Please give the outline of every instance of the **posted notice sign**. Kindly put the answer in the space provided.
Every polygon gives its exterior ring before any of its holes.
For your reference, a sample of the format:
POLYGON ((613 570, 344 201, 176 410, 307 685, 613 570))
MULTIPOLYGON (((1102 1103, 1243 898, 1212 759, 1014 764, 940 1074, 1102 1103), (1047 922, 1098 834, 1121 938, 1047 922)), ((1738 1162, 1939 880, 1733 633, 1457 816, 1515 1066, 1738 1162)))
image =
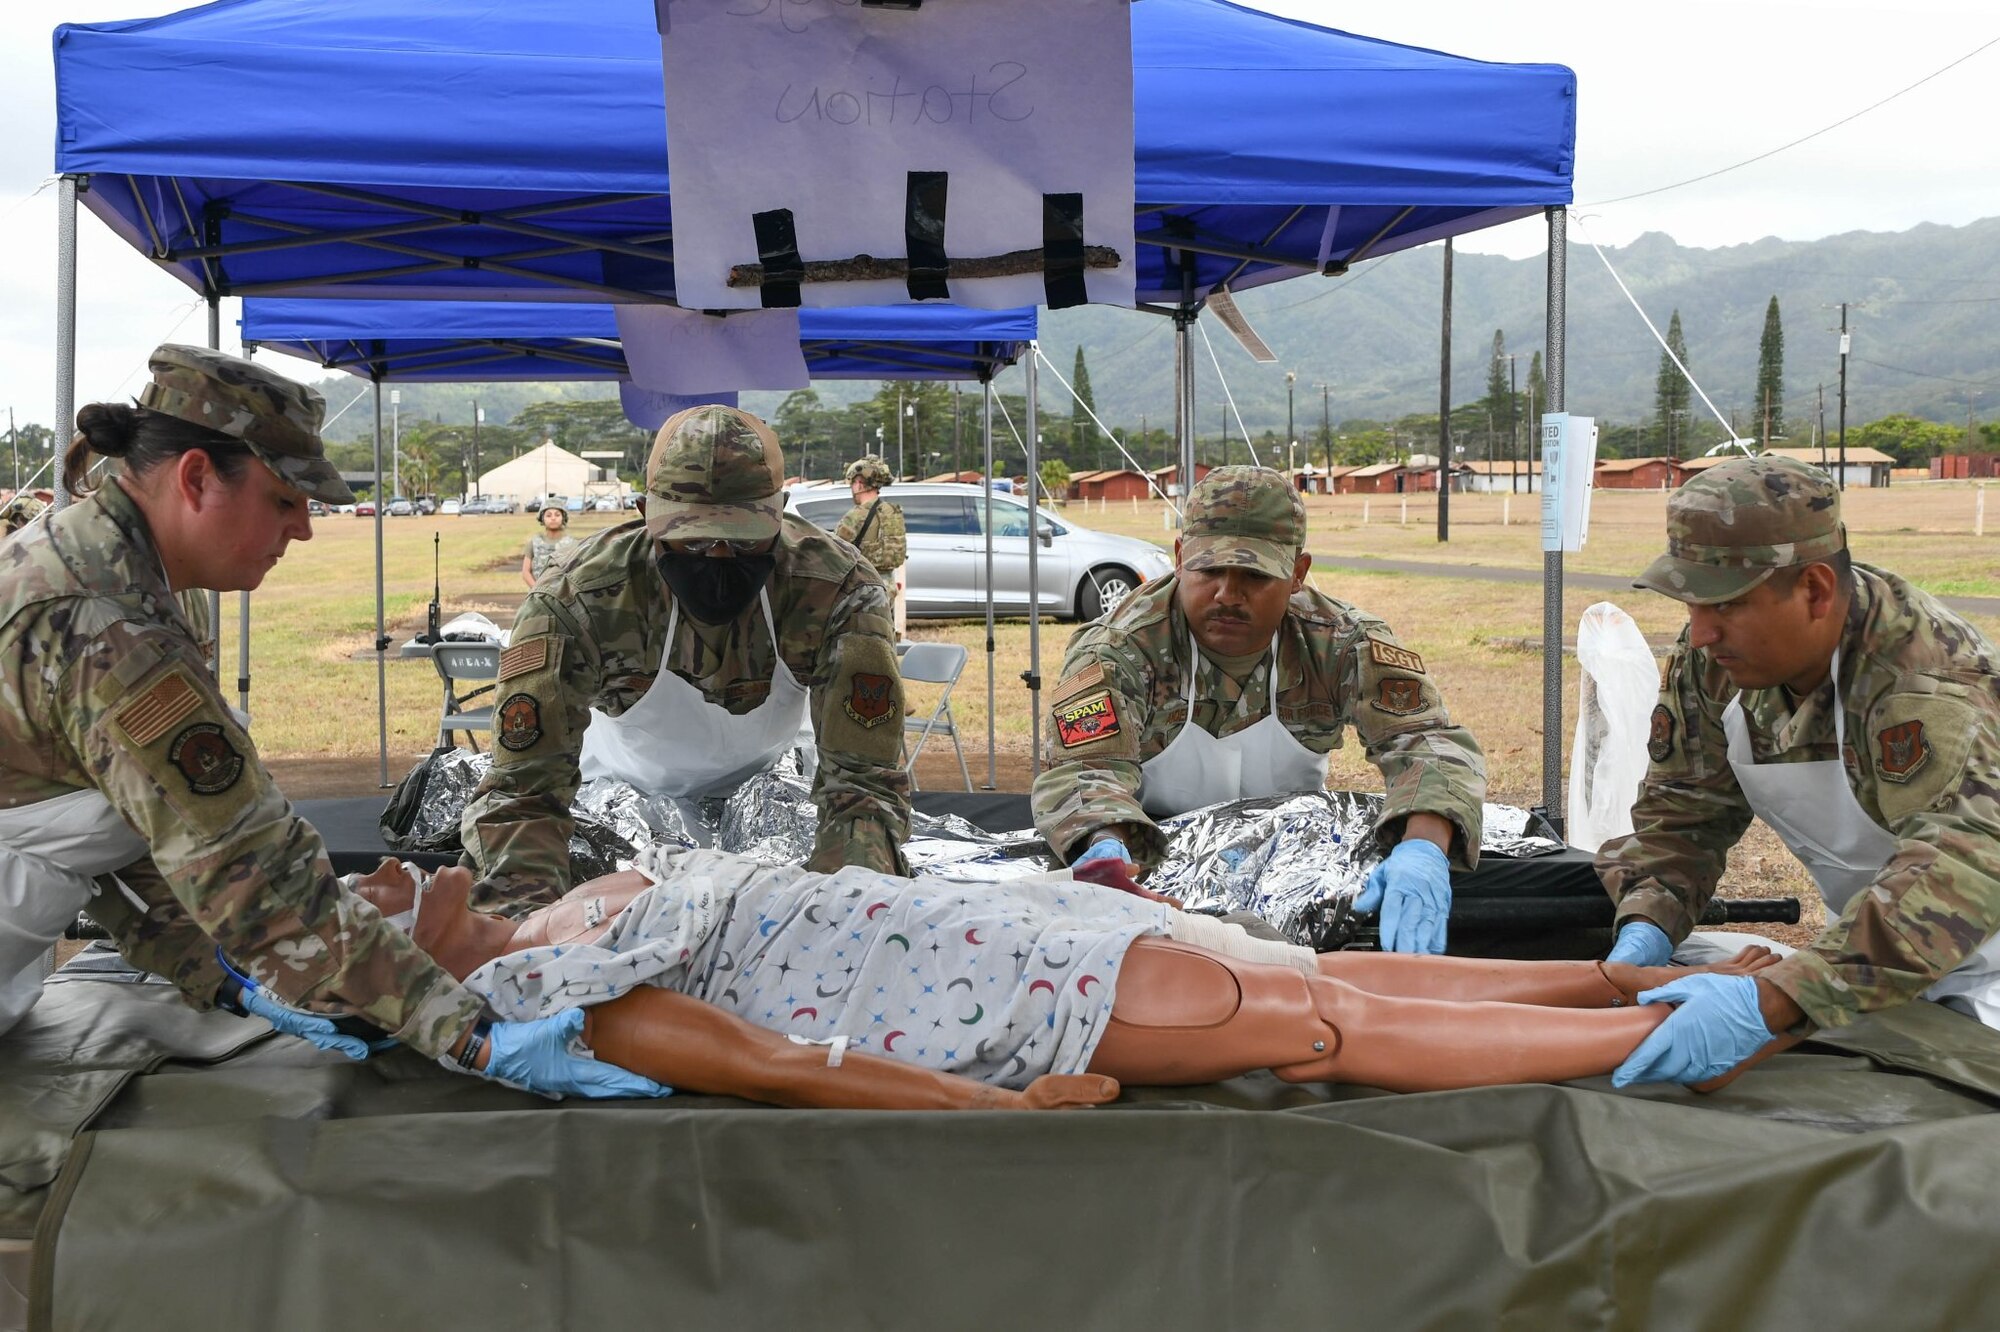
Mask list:
POLYGON ((1541 417, 1543 464, 1542 521, 1542 550, 1547 551, 1581 551, 1586 538, 1599 434, 1593 418, 1552 412, 1541 417))
POLYGON ((677 304, 689 308, 885 305, 937 299, 980 308, 1133 302, 1133 91, 1129 0, 938 0, 914 9, 868 6, 853 0, 655 0, 663 53, 677 304))

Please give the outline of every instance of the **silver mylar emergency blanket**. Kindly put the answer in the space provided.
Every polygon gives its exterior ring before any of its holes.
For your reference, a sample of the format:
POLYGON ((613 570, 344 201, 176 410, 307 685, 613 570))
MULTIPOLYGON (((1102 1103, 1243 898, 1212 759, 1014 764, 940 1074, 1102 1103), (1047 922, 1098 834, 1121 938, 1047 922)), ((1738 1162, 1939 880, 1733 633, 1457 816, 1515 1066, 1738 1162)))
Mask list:
MULTIPOLYGON (((1383 798, 1356 792, 1326 791, 1224 802, 1164 822, 1170 853, 1145 881, 1152 890, 1180 899, 1189 911, 1254 913, 1299 943, 1327 941, 1380 856, 1373 833, 1383 798)), ((613 871, 650 843, 665 839, 687 846, 713 846, 774 864, 802 864, 812 853, 818 821, 808 784, 789 753, 776 767, 747 781, 729 796, 696 801, 650 796, 614 778, 583 782, 571 807, 575 824, 570 846, 575 882, 613 871)), ((1047 843, 1033 830, 992 834, 959 817, 918 813, 912 814, 912 836, 905 848, 912 872, 980 882, 1032 875, 1061 867, 1047 843)), ((463 809, 490 764, 490 756, 452 749, 430 758, 431 772, 411 830, 400 849, 434 849, 452 843, 463 809)), ((1552 854, 1564 848, 1528 810, 1487 803, 1481 853, 1522 858, 1552 854)))

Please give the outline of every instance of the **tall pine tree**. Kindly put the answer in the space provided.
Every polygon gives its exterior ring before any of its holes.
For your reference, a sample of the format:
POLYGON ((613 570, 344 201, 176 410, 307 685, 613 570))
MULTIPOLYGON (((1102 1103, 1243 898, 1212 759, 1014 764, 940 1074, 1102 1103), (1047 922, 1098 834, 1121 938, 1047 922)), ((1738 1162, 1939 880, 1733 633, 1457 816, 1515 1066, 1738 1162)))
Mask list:
POLYGON ((1770 298, 1760 339, 1756 384, 1751 409, 1760 425, 1762 446, 1768 449, 1776 439, 1785 435, 1784 414, 1783 335, 1778 299, 1775 294, 1770 298))
POLYGON ((1076 349, 1071 383, 1074 390, 1071 425, 1072 457, 1080 457, 1085 440, 1094 442, 1095 467, 1100 471, 1103 467, 1103 441, 1085 408, 1094 413, 1096 408, 1083 348, 1080 342, 1076 349))
MULTIPOLYGON (((1510 439, 1513 415, 1509 384, 1508 365, 1503 330, 1496 329, 1493 337, 1486 398, 1486 406, 1493 427, 1500 439, 1510 439)), ((1493 456, 1492 434, 1489 434, 1489 458, 1493 456)))
MULTIPOLYGON (((1686 438, 1687 414, 1691 396, 1688 380, 1667 353, 1663 350, 1656 378, 1656 416, 1660 445, 1670 458, 1679 459, 1687 452, 1686 438)), ((1684 366, 1689 364, 1678 308, 1673 311, 1666 337, 1667 345, 1684 366)))

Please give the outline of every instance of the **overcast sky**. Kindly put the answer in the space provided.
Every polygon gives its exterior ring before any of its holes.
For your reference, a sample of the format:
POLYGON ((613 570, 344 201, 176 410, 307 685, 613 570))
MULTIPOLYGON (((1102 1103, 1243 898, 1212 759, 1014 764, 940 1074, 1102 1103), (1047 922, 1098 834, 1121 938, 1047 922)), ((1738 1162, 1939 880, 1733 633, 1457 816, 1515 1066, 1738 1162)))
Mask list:
MULTIPOLYGON (((1316 0, 1262 0, 1261 8, 1386 39, 1492 60, 1560 62, 1576 70, 1579 83, 1578 208, 1598 241, 1623 244, 1645 231, 1664 231, 1686 245, 1725 246, 1772 236, 1801 241, 1852 230, 1896 231, 1924 222, 1958 224, 2000 213, 2000 136, 1993 133, 1993 89, 2000 80, 2000 46, 1995 46, 1897 101, 1774 158, 1668 193, 1594 209, 1590 204, 1681 180, 1751 157, 1840 119, 2000 35, 2000 11, 1991 0, 1902 0, 1897 4, 1694 0, 1669 6, 1559 0, 1528 6, 1436 0, 1382 10, 1316 0)), ((53 396, 55 189, 41 189, 52 168, 54 125, 50 36, 57 23, 103 21, 171 11, 144 0, 5 0, 0 9, 0 312, 0 413, 11 405, 20 420, 49 421, 53 396)), ((161 340, 203 341, 205 320, 194 293, 156 269, 84 211, 80 218, 78 403, 135 392, 147 352, 161 340)), ((1542 250, 1542 225, 1536 220, 1460 239, 1461 248, 1523 256, 1542 250)), ((224 346, 234 350, 235 302, 224 303, 224 346)), ((271 363, 317 378, 308 364, 274 356, 271 363)))

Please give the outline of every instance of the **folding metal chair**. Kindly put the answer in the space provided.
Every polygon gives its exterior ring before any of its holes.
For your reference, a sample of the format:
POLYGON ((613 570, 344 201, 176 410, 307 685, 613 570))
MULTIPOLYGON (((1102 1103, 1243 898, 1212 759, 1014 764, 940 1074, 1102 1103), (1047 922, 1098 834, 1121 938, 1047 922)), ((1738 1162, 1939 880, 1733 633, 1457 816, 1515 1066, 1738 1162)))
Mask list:
POLYGON ((473 750, 479 750, 473 731, 492 731, 494 708, 491 697, 483 707, 467 708, 466 704, 493 693, 495 685, 490 682, 461 695, 455 687, 462 682, 497 681, 501 647, 495 644, 439 643, 432 646, 432 661, 442 681, 443 697, 437 744, 441 747, 452 745, 452 732, 464 731, 473 750))
POLYGON ((913 791, 917 787, 914 765, 925 744, 934 733, 951 737, 967 792, 973 788, 949 703, 950 694, 968 659, 968 650, 962 645, 932 642, 911 643, 901 654, 899 669, 902 681, 942 685, 943 689, 935 707, 927 718, 908 716, 904 719, 904 743, 909 756, 904 769, 910 774, 913 791), (910 748, 908 738, 911 731, 919 734, 914 748, 910 748))

